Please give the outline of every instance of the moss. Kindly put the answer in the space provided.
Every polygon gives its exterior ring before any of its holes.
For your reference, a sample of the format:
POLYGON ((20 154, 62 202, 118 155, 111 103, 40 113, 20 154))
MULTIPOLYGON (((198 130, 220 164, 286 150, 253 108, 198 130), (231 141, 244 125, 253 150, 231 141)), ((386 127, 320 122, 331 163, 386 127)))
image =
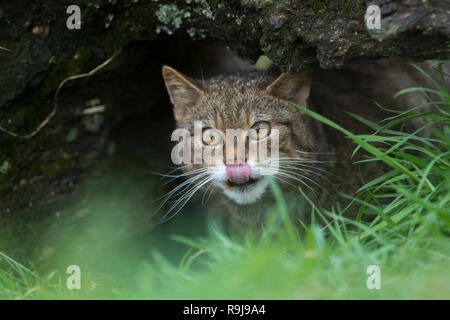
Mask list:
POLYGON ((66 141, 68 142, 72 142, 75 141, 78 135, 78 129, 76 128, 71 128, 69 132, 66 137, 66 141))
MULTIPOLYGON (((75 161, 78 157, 79 148, 72 148, 66 143, 75 140, 77 134, 71 133, 66 133, 67 117, 61 118, 60 113, 68 115, 61 104, 57 115, 44 129, 31 139, 24 140, 7 136, 1 132, 0 139, 0 162, 2 166, 2 179, 0 179, 0 197, 6 201, 0 204, 0 212, 19 205, 25 200, 19 198, 14 200, 14 194, 11 190, 27 189, 29 184, 33 184, 36 180, 42 188, 47 185, 68 177, 75 167, 80 166, 75 161), (10 166, 9 163, 21 163, 17 166, 10 166)), ((53 106, 53 95, 56 87, 60 84, 62 80, 69 76, 86 72, 90 70, 95 62, 92 58, 92 52, 88 50, 80 50, 69 59, 49 63, 49 68, 47 74, 37 75, 36 80, 37 84, 29 87, 25 90, 20 98, 20 108, 15 109, 3 108, 0 113, 0 117, 10 119, 5 123, 0 124, 19 134, 27 134, 33 131, 49 114, 53 106)), ((32 193, 38 193, 39 189, 33 187, 32 193)), ((49 197, 48 193, 40 198, 49 197)))
POLYGON ((85 127, 86 130, 94 133, 99 131, 102 124, 104 120, 104 117, 100 114, 93 114, 95 115, 84 117, 83 119, 83 123, 85 127))
POLYGON ((6 160, 4 160, 2 164, 0 166, 0 174, 3 174, 4 175, 8 173, 8 172, 11 167, 10 163, 6 160))
POLYGON ((313 13, 316 14, 325 12, 326 8, 325 4, 322 1, 318 0, 314 0, 311 5, 313 13))
POLYGON ((106 30, 108 28, 109 28, 114 18, 114 14, 108 14, 106 17, 104 22, 106 30))
POLYGON ((206 38, 206 30, 204 29, 200 29, 192 27, 192 28, 187 29, 186 32, 192 39, 194 39, 198 38, 202 39, 206 38))
MULTIPOLYGON (((159 4, 157 11, 156 9, 155 15, 159 21, 163 23, 163 25, 157 25, 154 31, 158 34, 164 31, 166 34, 171 35, 183 25, 183 23, 190 22, 194 16, 203 16, 211 20, 215 20, 215 17, 208 2, 203 0, 186 0, 186 4, 191 5, 184 8, 178 6, 174 3, 170 4, 159 4)), ((188 33, 192 38, 197 34, 202 34, 190 27, 188 33)))
POLYGON ((338 12, 340 16, 350 16, 354 13, 355 9, 356 11, 360 9, 360 4, 359 0, 346 0, 338 2, 339 6, 338 12))
POLYGON ((57 88, 61 81, 70 76, 82 73, 88 72, 90 68, 94 66, 92 59, 92 51, 87 49, 81 49, 70 59, 66 59, 60 62, 55 64, 49 63, 50 68, 41 82, 41 86, 40 95, 39 99, 45 99, 49 97, 50 93, 54 92, 55 88, 57 88))

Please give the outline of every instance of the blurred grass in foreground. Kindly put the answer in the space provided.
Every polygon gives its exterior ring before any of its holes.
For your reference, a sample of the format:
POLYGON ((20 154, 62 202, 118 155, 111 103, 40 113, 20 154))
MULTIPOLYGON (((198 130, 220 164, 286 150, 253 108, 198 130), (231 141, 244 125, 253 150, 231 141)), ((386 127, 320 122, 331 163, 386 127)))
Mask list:
POLYGON ((277 204, 261 238, 250 234, 242 238, 226 235, 216 221, 204 221, 202 208, 192 204, 173 220, 148 232, 144 219, 154 206, 143 201, 147 196, 143 190, 157 190, 157 182, 148 182, 148 176, 137 178, 121 170, 98 182, 87 184, 84 194, 68 208, 58 208, 61 221, 47 232, 52 235, 37 247, 34 261, 27 267, 0 253, 0 298, 15 299, 217 299, 450 299, 450 265, 450 93, 444 82, 443 61, 435 65, 443 80, 434 88, 412 88, 401 91, 398 95, 420 90, 429 100, 427 104, 402 112, 392 110, 393 116, 379 125, 355 116, 374 130, 373 135, 355 135, 312 111, 298 107, 311 116, 341 131, 359 145, 373 156, 363 161, 383 161, 392 168, 389 172, 363 186, 353 205, 359 206, 359 217, 354 221, 344 218, 341 211, 333 212, 313 207, 311 213, 319 220, 325 221, 325 227, 315 224, 306 226, 305 238, 301 240, 296 230, 297 221, 292 221, 277 183, 270 180, 277 204), (70 291, 66 287, 65 267, 72 264, 80 265, 82 273, 82 289, 70 291), (369 290, 366 286, 368 265, 378 265, 381 269, 381 290, 369 290), (401 124, 412 119, 428 119, 421 130, 411 133, 403 132, 401 124), (377 218, 369 223, 359 219, 366 214, 376 214, 377 218), (275 226, 273 216, 281 216, 282 225, 275 226), (430 129, 431 136, 419 136, 420 131, 430 129), (387 197, 392 200, 387 204, 381 204, 378 200, 387 197), (381 142, 382 147, 375 147, 372 142, 381 142))

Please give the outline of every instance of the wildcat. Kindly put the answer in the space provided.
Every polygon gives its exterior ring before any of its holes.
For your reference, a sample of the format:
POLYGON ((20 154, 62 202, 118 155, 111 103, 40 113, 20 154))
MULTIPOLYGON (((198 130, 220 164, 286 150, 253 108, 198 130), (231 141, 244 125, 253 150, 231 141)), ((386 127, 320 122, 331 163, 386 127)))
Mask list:
MULTIPOLYGON (((162 67, 162 74, 173 106, 177 127, 186 129, 193 135, 194 122, 201 121, 203 125, 201 140, 203 148, 220 141, 223 149, 227 149, 225 129, 241 129, 248 134, 241 137, 246 143, 253 138, 259 141, 272 139, 272 132, 279 132, 279 153, 277 157, 279 168, 272 176, 283 190, 290 211, 308 224, 311 212, 309 204, 300 194, 298 187, 317 205, 330 208, 337 200, 338 191, 353 196, 361 184, 361 171, 366 182, 380 175, 387 169, 381 162, 369 162, 359 165, 354 164, 365 156, 362 150, 352 157, 356 145, 336 130, 313 119, 297 108, 292 103, 312 109, 330 118, 342 126, 358 134, 371 132, 368 128, 343 111, 347 110, 362 115, 372 121, 384 119, 388 114, 376 108, 367 93, 378 85, 379 90, 391 93, 395 85, 386 82, 386 74, 382 71, 390 69, 370 65, 377 77, 364 73, 365 80, 357 80, 357 75, 362 73, 357 61, 346 72, 351 72, 355 82, 348 81, 343 84, 336 75, 339 71, 315 72, 314 77, 320 79, 312 99, 323 103, 310 103, 312 80, 311 72, 289 74, 283 73, 277 77, 266 75, 256 71, 223 75, 201 81, 192 79, 168 66, 162 67)), ((183 173, 173 177, 187 177, 185 181, 169 193, 167 197, 179 197, 166 216, 172 216, 197 192, 204 192, 203 200, 213 197, 216 205, 210 210, 220 214, 236 229, 261 225, 274 204, 267 177, 260 174, 260 159, 249 159, 246 152, 243 158, 228 159, 224 156, 216 158, 214 163, 209 165, 201 164, 185 165, 179 168, 183 173)), ((356 211, 354 206, 346 213, 353 217, 356 211)), ((349 202, 340 199, 343 206, 349 202)), ((380 61, 381 65, 386 65, 386 61, 380 61)), ((228 147, 235 148, 235 144, 228 147)))

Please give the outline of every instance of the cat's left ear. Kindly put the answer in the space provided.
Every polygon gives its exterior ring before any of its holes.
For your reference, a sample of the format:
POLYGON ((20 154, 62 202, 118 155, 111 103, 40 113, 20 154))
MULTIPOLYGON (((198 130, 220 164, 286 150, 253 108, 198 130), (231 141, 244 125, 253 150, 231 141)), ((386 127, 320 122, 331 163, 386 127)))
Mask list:
POLYGON ((310 94, 310 90, 312 81, 312 76, 310 71, 303 71, 305 72, 292 74, 283 73, 266 88, 266 90, 269 94, 277 97, 281 99, 292 101, 298 105, 306 107, 306 102, 310 94))

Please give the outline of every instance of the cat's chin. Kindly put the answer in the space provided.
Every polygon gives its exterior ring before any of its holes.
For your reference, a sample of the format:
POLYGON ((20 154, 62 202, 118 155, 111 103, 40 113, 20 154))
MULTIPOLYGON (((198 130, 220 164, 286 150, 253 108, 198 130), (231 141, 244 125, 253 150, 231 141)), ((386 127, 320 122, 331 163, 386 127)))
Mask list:
POLYGON ((241 184, 234 184, 227 181, 222 183, 221 187, 225 195, 229 198, 235 202, 240 205, 246 205, 254 203, 260 199, 266 190, 268 185, 268 181, 262 177, 258 179, 251 179, 249 182, 241 184))

